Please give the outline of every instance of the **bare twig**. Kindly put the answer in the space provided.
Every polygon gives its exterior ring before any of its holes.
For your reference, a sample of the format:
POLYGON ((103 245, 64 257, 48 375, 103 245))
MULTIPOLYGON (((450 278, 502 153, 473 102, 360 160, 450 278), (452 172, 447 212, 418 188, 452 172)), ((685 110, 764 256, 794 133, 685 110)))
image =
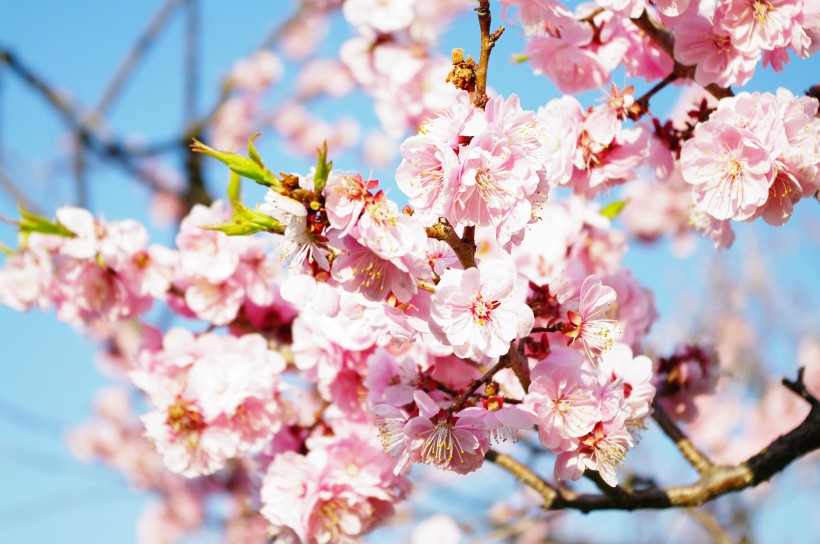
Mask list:
POLYGON ((167 0, 160 8, 152 18, 145 29, 124 58, 93 109, 89 120, 93 122, 92 115, 97 114, 104 114, 112 104, 122 89, 129 76, 148 50, 157 36, 180 3, 180 0, 167 0))
POLYGON ((457 412, 471 396, 481 387, 491 382, 496 373, 504 369, 512 366, 517 359, 521 356, 516 346, 516 342, 512 342, 508 352, 500 358, 498 362, 484 374, 481 378, 471 381, 470 385, 467 389, 454 399, 451 405, 448 409, 449 412, 457 412))
POLYGON ((704 474, 713 468, 713 464, 704 453, 700 451, 674 422, 656 401, 653 405, 653 417, 667 436, 674 441, 678 448, 687 460, 700 474, 704 474))
POLYGON ((42 97, 61 117, 69 129, 79 140, 88 149, 100 158, 113 161, 152 189, 158 191, 163 189, 154 178, 145 173, 132 162, 126 147, 114 139, 101 134, 97 128, 91 126, 83 120, 78 110, 72 103, 57 92, 43 78, 38 75, 10 51, 0 48, 0 63, 4 63, 9 67, 10 71, 42 97))
POLYGON ((481 50, 479 64, 476 70, 476 76, 474 105, 480 108, 484 108, 488 100, 486 93, 487 83, 487 77, 490 55, 495 43, 501 36, 505 30, 504 26, 499 27, 495 32, 491 32, 491 19, 490 4, 489 0, 479 0, 479 5, 476 9, 481 33, 481 50))

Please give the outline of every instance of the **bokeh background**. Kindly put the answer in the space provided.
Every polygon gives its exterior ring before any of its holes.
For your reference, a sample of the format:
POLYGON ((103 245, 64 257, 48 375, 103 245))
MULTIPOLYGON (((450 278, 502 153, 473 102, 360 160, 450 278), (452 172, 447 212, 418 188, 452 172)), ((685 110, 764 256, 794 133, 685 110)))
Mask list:
MULTIPOLYGON (((130 489, 121 476, 101 466, 78 463, 62 440, 67 429, 91 416, 93 393, 113 382, 95 364, 99 346, 50 315, 35 310, 24 315, 0 306, 0 543, 134 543, 136 521, 150 496, 130 489)), ((722 316, 742 316, 740 327, 748 327, 752 335, 744 350, 771 383, 796 373, 798 347, 820 331, 820 204, 811 198, 797 204, 794 217, 784 228, 772 228, 761 222, 737 225, 736 247, 717 255, 709 240, 696 239, 685 257, 668 240, 647 246, 632 241, 625 263, 642 283, 653 290, 660 315, 648 345, 655 353, 667 353, 675 343, 692 336, 712 342, 738 331, 716 327, 722 316)), ((298 8, 289 0, 182 1, 158 32, 105 115, 105 126, 123 140, 163 143, 179 139, 190 118, 204 115, 220 97, 221 83, 237 60, 248 55, 298 8), (195 72, 186 74, 186 31, 196 21, 195 72)), ((0 216, 15 219, 19 190, 48 216, 61 205, 80 202, 109 219, 135 218, 148 223, 153 242, 172 243, 175 226, 156 221, 157 200, 114 161, 91 158, 85 166, 84 183, 77 184, 71 132, 54 108, 0 64, 0 216)), ((85 113, 97 103, 119 65, 165 2, 150 0, 125 2, 0 0, 0 48, 10 51, 85 113)), ((815 513, 820 495, 816 456, 800 461, 777 476, 774 488, 721 499, 711 510, 718 519, 747 513, 750 519, 740 519, 750 542, 818 542, 820 526, 815 513)), ((568 514, 555 522, 566 542, 707 542, 716 538, 696 516, 683 512, 568 514)), ((490 542, 477 514, 502 499, 523 500, 512 479, 489 465, 448 490, 453 480, 448 474, 422 486, 416 508, 418 519, 446 512, 462 524, 466 541, 490 542)), ((508 62, 512 54, 524 49, 519 30, 512 25, 494 50, 489 83, 500 94, 518 93, 525 109, 534 109, 559 95, 548 79, 534 76, 527 65, 508 62)), ((684 483, 695 475, 653 426, 626 463, 661 476, 661 483, 684 483)), ((363 136, 379 127, 370 99, 359 91, 340 99, 321 99, 307 105, 316 116, 330 120, 353 118, 363 136)), ((760 69, 746 90, 772 91, 781 85, 799 94, 820 79, 820 58, 790 63, 782 74, 760 69)), ((290 150, 273 128, 262 121, 258 148, 273 171, 305 172, 315 160, 290 150)), ((444 56, 455 46, 477 55, 478 35, 474 14, 466 10, 438 44, 444 56)), ((366 163, 358 145, 331 155, 337 168, 362 170, 391 188, 397 160, 385 168, 366 163)), ((315 57, 334 57, 353 30, 336 14, 322 35, 315 57)), ((271 111, 291 93, 299 64, 285 59, 284 77, 264 98, 271 111)), ((156 168, 183 175, 186 156, 177 149, 156 155, 156 168)), ((413 529, 409 522, 375 532, 371 542, 403 541, 413 529)), ((211 195, 224 195, 226 174, 217 164, 207 164, 206 179, 211 195)), ((655 114, 672 109, 680 92, 668 87, 652 100, 655 114)), ((741 361, 723 380, 727 389, 749 379, 741 361)), ((16 247, 14 226, 0 224, 0 242, 16 247)), ((578 96, 585 106, 594 104, 602 94, 592 91, 578 96)), ((218 537, 206 529, 191 542, 218 542, 218 537)), ((262 192, 246 187, 245 203, 258 203, 262 192)), ((751 388, 741 396, 753 406, 762 389, 751 388)), ((613 76, 617 85, 629 84, 620 70, 613 76)), ((602 204, 619 198, 616 192, 599 198, 602 204)), ((148 319, 161 320, 166 316, 159 308, 148 319)), ((636 95, 649 87, 640 80, 636 95)), ((403 203, 397 188, 390 196, 403 203)))

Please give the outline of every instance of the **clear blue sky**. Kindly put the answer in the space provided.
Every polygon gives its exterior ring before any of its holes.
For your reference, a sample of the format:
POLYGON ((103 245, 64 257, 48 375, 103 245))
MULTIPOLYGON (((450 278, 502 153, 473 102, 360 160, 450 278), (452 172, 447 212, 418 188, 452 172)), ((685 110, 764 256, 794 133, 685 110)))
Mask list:
MULTIPOLYGON (((22 315, 0 306, 0 543, 132 543, 135 523, 147 497, 133 493, 115 472, 74 462, 61 442, 62 430, 89 417, 93 392, 111 382, 94 367, 94 345, 48 314, 35 311, 22 315)), ((118 63, 162 2, 37 1, 19 2, 0 0, 0 45, 10 48, 32 67, 87 106, 96 102, 118 63)), ((0 142, 3 152, 1 165, 50 211, 73 200, 72 184, 48 162, 63 143, 63 124, 43 102, 0 68, 0 142)), ((111 122, 118 134, 160 142, 176 134, 182 125, 182 19, 178 14, 151 50, 112 110, 111 122)), ((720 258, 735 261, 754 244, 767 248, 768 262, 785 304, 807 308, 815 332, 818 328, 817 309, 820 305, 820 286, 816 281, 820 226, 820 205, 810 200, 797 205, 796 217, 786 228, 776 229, 760 224, 739 226, 737 247, 720 258)), ((290 1, 237 0, 233 2, 202 1, 202 47, 200 113, 214 101, 220 80, 237 58, 250 52, 293 8, 290 1)), ((651 250, 633 248, 626 259, 639 279, 655 291, 662 316, 660 328, 673 326, 683 299, 696 290, 710 274, 702 259, 712 254, 710 243, 703 242, 694 257, 681 262, 672 257, 666 245, 651 250)), ((490 85, 502 94, 519 93, 526 108, 535 109, 557 94, 547 79, 533 77, 526 66, 508 65, 509 54, 522 50, 518 29, 512 28, 497 45, 490 74, 490 85)), ((94 210, 110 218, 147 218, 146 192, 127 181, 117 169, 101 165, 92 176, 91 200, 94 210)), ((765 542, 810 542, 812 531, 804 532, 812 498, 804 493, 767 513, 761 536, 765 542)), ((820 61, 816 59, 792 63, 782 76, 761 70, 748 89, 773 91, 780 84, 798 93, 819 81, 820 61)), ((343 101, 318 104, 317 111, 331 117, 352 113, 367 127, 376 121, 361 95, 343 101)), ((631 541, 621 514, 601 514, 581 519, 609 530, 586 532, 605 541, 631 541)), ((284 171, 305 170, 312 161, 278 152, 271 134, 259 146, 269 164, 284 171)), ((442 52, 459 45, 475 55, 477 40, 476 25, 471 15, 443 40, 442 52)), ((770 350, 783 372, 792 373, 793 347, 785 344, 770 350)), ((349 31, 337 23, 321 49, 324 55, 333 54, 349 31)), ((672 103, 675 92, 668 88, 654 100, 654 111, 663 111, 672 103)), ((367 170, 350 154, 334 158, 338 168, 367 170)), ((15 203, 0 196, 0 216, 15 217, 15 203)), ((210 174, 215 195, 222 191, 223 171, 215 167, 210 174)), ((650 513, 637 518, 648 527, 671 515, 650 513)), ((0 224, 0 241, 13 246, 15 237, 11 228, 0 224)), ((154 229, 154 241, 168 242, 173 234, 154 229)), ((392 170, 373 172, 386 184, 391 184, 392 170)), ((448 496, 439 494, 433 505, 448 508, 448 496)), ((594 102, 597 92, 580 97, 585 106, 594 102)), ((795 473, 785 475, 794 486, 795 473)), ((285 79, 296 74, 291 65, 285 79)), ((614 81, 623 84, 623 74, 614 81)))

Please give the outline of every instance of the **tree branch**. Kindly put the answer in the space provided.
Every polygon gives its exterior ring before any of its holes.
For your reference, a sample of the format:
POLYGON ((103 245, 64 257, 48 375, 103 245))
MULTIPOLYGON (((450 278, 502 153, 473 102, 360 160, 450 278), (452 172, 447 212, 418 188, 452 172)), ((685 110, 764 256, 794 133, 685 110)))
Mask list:
POLYGON ((508 352, 500 358, 498 362, 491 368, 480 378, 476 380, 472 380, 468 388, 454 399, 448 411, 452 413, 459 411, 465 402, 481 387, 491 382, 496 373, 504 369, 509 368, 516 362, 517 358, 521 356, 516 346, 516 342, 512 341, 508 352))
POLYGON ((471 243, 467 235, 467 230, 471 227, 465 227, 465 236, 464 240, 458 236, 453 228, 445 218, 440 218, 436 224, 430 227, 425 228, 428 237, 443 241, 451 247, 465 270, 469 268, 476 267, 475 256, 476 247, 474 242, 471 243))
MULTIPOLYGON (((542 507, 546 510, 575 509, 584 512, 603 510, 661 509, 700 506, 721 496, 755 486, 769 479, 797 459, 820 448, 820 403, 810 394, 812 408, 804 421, 794 429, 778 438, 768 446, 744 462, 737 465, 725 466, 713 466, 704 472, 699 479, 690 485, 666 488, 654 488, 609 495, 579 494, 569 490, 555 488, 539 477, 529 469, 508 456, 489 451, 486 458, 502 467, 541 495, 544 500, 542 507)), ((788 387, 804 398, 803 394, 798 392, 805 389, 800 373, 796 382, 789 382, 788 387)))
POLYGON ((490 0, 479 0, 479 5, 475 10, 478 15, 478 19, 481 32, 481 50, 479 64, 476 70, 476 93, 473 104, 477 107, 484 108, 488 100, 486 93, 487 83, 487 77, 490 55, 495 43, 501 36, 505 29, 504 25, 494 32, 491 32, 491 23, 490 0))
POLYGON ((658 403, 654 401, 652 417, 659 425, 663 431, 676 445, 688 462, 701 474, 705 474, 713 468, 713 464, 704 453, 699 450, 668 415, 658 403))

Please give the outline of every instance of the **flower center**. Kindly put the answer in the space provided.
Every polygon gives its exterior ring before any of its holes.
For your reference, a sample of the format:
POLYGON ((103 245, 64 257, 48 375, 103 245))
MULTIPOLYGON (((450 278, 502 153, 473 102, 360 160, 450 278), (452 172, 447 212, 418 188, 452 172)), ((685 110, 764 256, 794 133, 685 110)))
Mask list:
POLYGON ((482 295, 479 293, 472 299, 471 312, 478 324, 483 326, 485 322, 492 319, 492 311, 500 305, 500 301, 485 301, 482 295))
POLYGON ((769 13, 775 9, 772 4, 767 1, 755 0, 752 5, 753 17, 760 23, 764 23, 768 21, 769 17, 769 13))

